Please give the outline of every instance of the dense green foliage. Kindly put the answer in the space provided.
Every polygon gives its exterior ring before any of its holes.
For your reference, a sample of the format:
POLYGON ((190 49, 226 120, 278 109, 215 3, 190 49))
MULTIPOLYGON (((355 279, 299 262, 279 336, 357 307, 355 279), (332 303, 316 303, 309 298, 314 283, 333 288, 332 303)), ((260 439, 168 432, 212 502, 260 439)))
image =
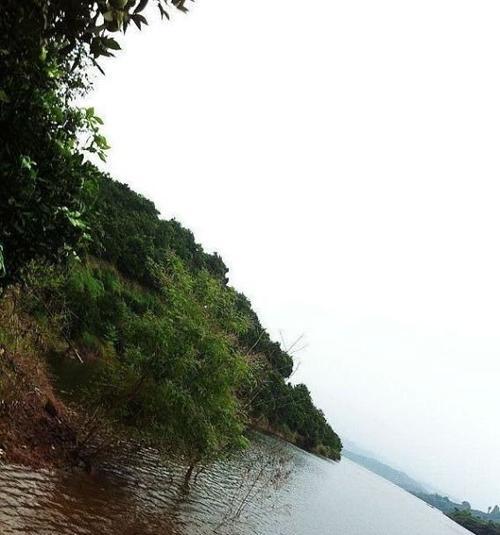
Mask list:
POLYGON ((159 219, 157 210, 152 202, 134 193, 126 186, 113 181, 106 177, 101 177, 98 199, 89 217, 93 236, 90 252, 94 255, 112 263, 125 275, 149 287, 155 288, 155 279, 152 275, 146 261, 162 262, 166 254, 173 250, 191 272, 198 272, 204 269, 223 283, 227 282, 226 276, 228 271, 221 258, 216 254, 206 254, 200 245, 195 242, 193 234, 174 220, 166 221, 159 219))
POLYGON ((192 462, 213 457, 245 444, 244 432, 250 424, 280 434, 306 449, 334 458, 339 458, 341 442, 312 401, 305 385, 293 385, 287 382, 293 368, 293 360, 265 331, 247 299, 228 285, 227 269, 218 255, 205 253, 191 233, 177 222, 161 220, 153 204, 129 189, 94 170, 98 192, 89 215, 90 240, 80 254, 81 259, 70 262, 64 270, 33 266, 27 271, 23 307, 39 325, 47 324, 66 342, 51 350, 55 373, 65 390, 92 412, 96 409, 103 415, 181 452, 192 462))
MULTIPOLYGON (((92 170, 85 162, 76 137, 94 123, 94 118, 71 106, 68 100, 73 93, 77 93, 84 83, 84 76, 78 69, 72 72, 69 64, 76 59, 74 53, 59 57, 56 52, 57 43, 44 37, 46 22, 43 16, 42 2, 21 2, 6 0, 0 6, 0 216, 2 224, 0 228, 0 242, 6 277, 2 279, 4 284, 19 278, 22 268, 34 258, 56 261, 68 255, 84 234, 85 226, 81 218, 85 188, 89 187, 92 170)), ((90 140, 91 146, 96 141, 103 146, 104 140, 90 140)))
MULTIPOLYGON (((110 34, 117 31, 125 31, 130 22, 139 27, 147 22, 143 14, 148 0, 94 0, 3 0, 0 4, 0 221, 0 287, 22 279, 24 269, 32 260, 58 262, 74 254, 76 249, 87 236, 85 218, 88 197, 94 186, 94 170, 85 157, 95 153, 103 159, 108 144, 99 131, 100 120, 91 109, 81 109, 74 104, 76 98, 89 90, 88 69, 99 56, 108 56, 121 47, 110 34)), ((168 0, 156 0, 162 16, 167 15, 168 0)), ((173 0, 170 4, 184 11, 184 0, 173 0)))
MULTIPOLYGON (((104 160, 107 143, 99 130, 102 122, 92 109, 79 108, 74 102, 90 89, 89 70, 101 56, 109 56, 121 47, 111 34, 125 31, 132 22, 139 28, 148 22, 144 15, 148 0, 3 0, 0 7, 0 291, 15 284, 23 284, 21 304, 35 325, 50 330, 60 376, 71 377, 72 391, 82 403, 105 412, 108 417, 169 443, 195 461, 244 444, 244 430, 250 423, 283 434, 305 448, 337 458, 342 444, 312 401, 306 386, 287 383, 293 369, 293 359, 268 336, 247 299, 228 285, 227 269, 218 254, 206 254, 190 232, 175 221, 162 221, 152 203, 102 174, 87 159, 94 154, 104 160), (62 341, 79 360, 72 361, 60 348, 62 341)), ((168 16, 169 5, 184 11, 184 0, 154 0, 162 16, 168 16)))
MULTIPOLYGON (((154 205, 125 186, 102 176, 100 184, 100 194, 91 220, 95 235, 89 250, 92 255, 115 265, 122 274, 146 288, 149 299, 168 298, 162 314, 172 314, 171 306, 175 301, 165 291, 174 291, 171 285, 186 281, 177 290, 189 305, 195 300, 203 307, 209 319, 217 321, 211 328, 225 334, 227 343, 225 350, 239 354, 248 372, 239 383, 234 383, 240 403, 247 409, 243 417, 251 417, 255 422, 265 418, 266 427, 291 434, 298 444, 310 450, 319 449, 328 456, 337 457, 341 449, 340 440, 327 423, 322 413, 314 405, 305 385, 292 386, 286 382, 293 369, 293 360, 277 343, 272 341, 260 323, 248 300, 227 284, 227 269, 219 256, 205 253, 191 233, 174 220, 166 221, 160 219, 154 205), (182 272, 182 277, 171 278, 174 267, 176 273, 182 272)), ((93 327, 84 329, 101 338, 106 338, 105 332, 98 332, 107 322, 100 316, 93 327)), ((88 300, 80 295, 76 301, 88 309, 88 300)), ((184 312, 190 321, 197 316, 192 309, 184 312)), ((116 316, 114 312, 111 316, 111 330, 115 331, 116 316)), ((184 342, 180 342, 180 349, 187 347, 184 342)), ((173 332, 186 329, 176 327, 173 332)), ((99 310, 105 309, 101 304, 99 310)))
POLYGON ((52 278, 39 288, 43 293, 43 302, 65 319, 65 334, 78 348, 85 361, 84 365, 73 363, 63 356, 60 371, 73 373, 73 391, 90 407, 104 409, 106 415, 155 437, 167 439, 169 445, 181 451, 191 459, 201 458, 243 444, 244 422, 235 390, 248 373, 244 358, 232 344, 229 334, 245 328, 245 321, 234 313, 234 300, 230 292, 225 292, 218 281, 205 272, 196 277, 187 272, 179 258, 171 253, 160 266, 151 264, 151 273, 156 277, 157 291, 149 291, 125 279, 109 264, 89 260, 82 265, 76 264, 60 280, 52 278))

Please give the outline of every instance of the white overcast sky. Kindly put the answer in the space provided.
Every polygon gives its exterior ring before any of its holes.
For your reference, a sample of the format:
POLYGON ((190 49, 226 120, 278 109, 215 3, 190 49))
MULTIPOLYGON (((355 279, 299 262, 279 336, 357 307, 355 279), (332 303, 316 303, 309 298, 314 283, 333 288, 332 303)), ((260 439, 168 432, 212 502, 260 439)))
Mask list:
POLYGON ((304 332, 308 346, 298 356, 301 363, 295 379, 306 382, 335 429, 342 435, 446 493, 485 508, 500 500, 500 2, 488 0, 350 1, 247 0, 197 0, 188 16, 177 15, 171 23, 153 23, 141 33, 133 31, 122 40, 125 49, 107 67, 89 100, 105 120, 105 132, 112 147, 107 168, 112 175, 153 200, 165 218, 175 217, 191 229, 207 250, 218 250, 230 269, 230 283, 248 295, 267 328, 278 338, 280 330, 289 342, 304 332))

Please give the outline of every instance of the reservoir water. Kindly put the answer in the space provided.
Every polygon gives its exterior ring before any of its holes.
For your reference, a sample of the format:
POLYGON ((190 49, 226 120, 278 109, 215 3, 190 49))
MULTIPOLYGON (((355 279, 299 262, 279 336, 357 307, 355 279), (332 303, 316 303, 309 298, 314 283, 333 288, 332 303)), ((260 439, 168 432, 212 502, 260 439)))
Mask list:
POLYGON ((89 475, 79 471, 63 472, 35 471, 12 465, 0 465, 0 534, 5 535, 31 534, 44 535, 190 535, 220 534, 227 535, 457 535, 470 533, 433 508, 378 476, 346 459, 336 463, 309 454, 276 439, 256 435, 250 448, 238 455, 205 469, 187 489, 183 484, 183 467, 165 460, 155 450, 139 449, 132 453, 121 453, 106 461, 97 474, 89 475))

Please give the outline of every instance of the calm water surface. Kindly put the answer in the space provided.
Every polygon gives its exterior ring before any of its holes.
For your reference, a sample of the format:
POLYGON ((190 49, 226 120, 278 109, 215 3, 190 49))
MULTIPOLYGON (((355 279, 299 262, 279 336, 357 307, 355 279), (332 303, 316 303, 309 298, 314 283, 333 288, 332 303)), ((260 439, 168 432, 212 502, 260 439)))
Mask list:
POLYGON ((161 458, 154 450, 145 449, 109 460, 97 475, 91 476, 79 472, 67 473, 28 470, 14 465, 0 465, 0 534, 7 535, 30 533, 40 535, 201 535, 218 533, 228 535, 457 535, 470 533, 428 505, 347 459, 335 463, 321 459, 274 439, 257 435, 251 448, 235 458, 218 464, 199 474, 197 482, 188 491, 182 484, 182 468, 161 458))

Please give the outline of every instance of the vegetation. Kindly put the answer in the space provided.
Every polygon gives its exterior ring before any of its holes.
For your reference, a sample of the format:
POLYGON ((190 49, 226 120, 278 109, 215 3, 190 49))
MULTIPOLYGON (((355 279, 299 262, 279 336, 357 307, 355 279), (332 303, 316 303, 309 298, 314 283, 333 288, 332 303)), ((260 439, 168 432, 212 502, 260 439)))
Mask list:
POLYGON ((460 511, 470 511, 471 507, 469 503, 465 501, 460 504, 452 501, 447 497, 442 496, 438 494, 431 494, 423 492, 415 492, 414 494, 421 499, 425 501, 434 507, 440 510, 446 514, 452 513, 457 510, 460 511))
POLYGON ((488 512, 472 509, 471 504, 466 501, 459 503, 454 502, 448 498, 435 493, 431 494, 424 489, 421 484, 411 478, 406 474, 396 470, 372 458, 348 450, 344 450, 343 454, 350 459, 392 482, 436 508, 444 513, 456 522, 460 524, 472 532, 481 535, 493 535, 500 534, 500 507, 497 505, 488 508, 488 512))
MULTIPOLYGON (((149 0, 25 0, 3 0, 0 6, 0 273, 0 288, 22 279, 25 267, 32 261, 57 263, 75 254, 82 241, 88 239, 86 215, 95 185, 94 169, 86 159, 89 154, 96 154, 103 160, 108 143, 99 131, 101 121, 92 110, 76 107, 75 99, 90 89, 89 67, 96 64, 99 56, 110 56, 121 47, 111 34, 124 31, 132 23, 139 28, 148 22, 143 14, 149 0)), ((162 17, 167 16, 170 5, 184 11, 184 0, 155 0, 162 17)))
POLYGON ((465 501, 460 504, 452 501, 447 497, 441 496, 437 494, 429 494, 421 492, 414 494, 418 497, 440 510, 455 521, 473 533, 480 535, 493 535, 500 534, 500 511, 499 506, 489 507, 487 512, 479 510, 472 509, 470 503, 465 501))
POLYGON ((462 511, 456 510, 448 515, 449 517, 476 535, 500 535, 500 524, 491 521, 487 521, 472 515, 471 511, 463 510, 462 511))
POLYGON ((462 512, 471 513, 472 516, 488 522, 493 522, 500 523, 500 509, 498 505, 491 507, 489 507, 487 512, 476 509, 472 509, 470 503, 466 501, 459 503, 454 502, 447 497, 442 496, 438 494, 430 494, 423 492, 414 492, 415 495, 446 514, 450 515, 456 512, 462 512))
POLYGON ((435 493, 433 494, 427 492, 420 483, 412 479, 406 474, 396 470, 372 458, 347 450, 342 453, 347 457, 352 460, 394 483, 444 513, 452 519, 474 533, 482 535, 489 535, 500 534, 500 507, 497 505, 488 508, 488 512, 472 509, 471 504, 466 501, 459 503, 454 502, 447 497, 435 493))
MULTIPOLYGON (((91 88, 89 73, 101 56, 110 56, 121 47, 112 34, 126 31, 131 23, 139 28, 148 22, 144 14, 149 0, 29 0, 25 2, 5 0, 0 9, 0 288, 27 329, 44 336, 21 336, 11 322, 2 322, 0 336, 9 349, 26 351, 52 356, 59 378, 70 384, 73 397, 90 410, 98 409, 107 418, 166 441, 194 462, 245 444, 244 429, 251 423, 282 433, 306 448, 338 458, 342 443, 315 407, 306 386, 286 383, 293 369, 292 359, 263 329, 248 300, 228 285, 226 266, 218 255, 205 253, 192 234, 175 221, 161 221, 152 203, 100 173, 87 157, 93 154, 104 160, 107 143, 99 129, 102 122, 92 109, 79 108, 74 102, 91 88)), ((185 12, 184 0, 155 0, 161 16, 167 18, 170 6, 185 12)))
POLYGON ((256 425, 280 434, 309 450, 334 458, 339 458, 342 443, 313 403, 306 386, 286 383, 293 369, 292 359, 264 330, 246 298, 227 284, 227 269, 220 257, 204 252, 191 233, 175 221, 162 221, 152 203, 94 169, 98 191, 89 219, 89 240, 79 259, 57 269, 34 263, 25 270, 24 283, 17 307, 38 326, 48 326, 50 332, 46 346, 58 378, 77 401, 91 412, 99 411, 105 417, 167 444, 184 455, 191 464, 245 445, 244 431, 250 425, 256 425))
MULTIPOLYGON (((158 359, 171 363, 173 347, 179 359, 195 358, 194 376, 185 373, 191 368, 188 362, 179 368, 179 380, 185 391, 192 391, 199 381, 213 381, 200 389, 200 399, 192 401, 194 406, 203 407, 207 392, 216 392, 215 403, 227 407, 223 420, 214 405, 213 421, 227 424, 226 431, 233 435, 241 430, 241 423, 265 421, 266 427, 286 433, 298 444, 310 450, 320 447, 330 456, 337 458, 341 448, 340 440, 327 423, 322 413, 314 407, 308 389, 303 385, 292 386, 286 382, 293 369, 293 360, 264 330, 246 298, 227 285, 227 269, 220 257, 208 254, 196 243, 192 234, 175 221, 161 221, 153 204, 124 186, 103 176, 91 226, 96 232, 88 251, 102 261, 115 265, 121 273, 141 285, 135 287, 136 296, 126 305, 137 317, 149 312, 153 321, 164 318, 164 325, 158 329, 165 343, 162 351, 156 351, 158 359), (216 385, 217 373, 224 371, 224 385, 216 385), (147 307, 139 304, 147 294, 147 307), (230 400, 230 388, 237 402, 230 400), (210 369, 211 358, 217 365, 210 369), (226 388, 224 397, 220 388, 226 388), (240 427, 234 423, 239 419, 240 427)), ((73 339, 85 332, 104 341, 116 336, 115 350, 126 354, 129 343, 116 313, 117 305, 105 306, 99 302, 89 308, 86 296, 79 294, 70 303, 80 303, 81 309, 100 311, 93 323, 80 324, 69 334, 73 339), (106 318, 102 316, 104 310, 114 311, 106 318)), ((132 361, 137 366, 138 355, 151 352, 150 348, 140 348, 135 344, 136 355, 132 361)), ((191 428, 199 438, 204 433, 194 424, 191 428)), ((84 317, 83 311, 73 309, 73 316, 84 317)), ((150 362, 147 369, 157 377, 157 372, 150 362)), ((139 339, 146 328, 141 325, 137 330, 139 339)), ((181 427, 185 425, 185 418, 181 409, 181 427)), ((217 429, 216 423, 212 423, 209 429, 217 429)), ((171 434, 183 436, 182 430, 171 434)), ((212 421, 204 415, 203 422, 212 421)), ((200 452, 207 453, 206 444, 200 452)), ((108 291, 102 297, 109 299, 108 291)), ((212 445, 220 447, 213 439, 212 445)))

